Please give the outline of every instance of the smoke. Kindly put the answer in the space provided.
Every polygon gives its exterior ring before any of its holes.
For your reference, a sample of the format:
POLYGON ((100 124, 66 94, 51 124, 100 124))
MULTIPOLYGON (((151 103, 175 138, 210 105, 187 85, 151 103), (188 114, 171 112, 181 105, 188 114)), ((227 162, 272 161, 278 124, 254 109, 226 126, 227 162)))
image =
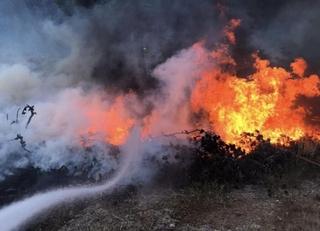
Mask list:
POLYGON ((145 119, 146 126, 149 133, 153 134, 170 133, 187 129, 192 129, 194 128, 191 122, 191 113, 189 107, 189 100, 192 89, 199 77, 202 70, 204 70, 211 62, 205 58, 207 55, 205 50, 201 44, 196 44, 191 47, 180 51, 175 55, 156 67, 153 74, 160 84, 161 86, 161 93, 157 92, 146 98, 147 101, 156 102, 152 111, 145 119))
MULTIPOLYGON (((215 24, 216 14, 214 10, 214 6, 211 1, 202 1, 200 2, 176 0, 178 1, 164 1, 158 0, 150 2, 150 1, 141 0, 136 2, 128 1, 110 1, 104 5, 96 5, 92 10, 88 18, 88 26, 84 35, 87 42, 87 47, 90 47, 100 54, 100 58, 94 66, 92 77, 99 82, 104 84, 108 87, 113 87, 125 91, 131 89, 142 93, 147 89, 156 86, 156 81, 150 73, 155 66, 163 62, 169 57, 181 49, 191 46, 194 42, 213 33, 217 27, 215 24)), ((77 18, 77 13, 72 16, 77 18)))
POLYGON ((122 147, 122 154, 126 155, 124 156, 120 167, 113 177, 106 182, 100 185, 92 185, 77 187, 64 188, 34 195, 21 201, 12 204, 0 210, 0 229, 4 231, 8 231, 16 229, 27 222, 28 220, 37 215, 44 210, 63 202, 72 201, 76 199, 92 196, 101 192, 109 192, 117 186, 129 182, 130 176, 137 166, 142 153, 140 137, 139 132, 136 128, 131 137, 128 140, 127 144, 122 147))
POLYGON ((117 171, 105 182, 98 185, 87 185, 75 187, 68 187, 41 193, 39 193, 4 207, 0 211, 0 229, 4 231, 16 230, 27 224, 34 217, 38 215, 42 212, 61 203, 69 203, 75 200, 90 197, 102 193, 111 193, 113 189, 129 184, 138 180, 146 182, 150 180, 155 172, 149 161, 152 156, 159 159, 164 155, 159 152, 163 151, 163 145, 167 142, 162 139, 141 141, 141 130, 137 127, 132 130, 132 131, 125 144, 120 147, 121 159, 117 171), (148 165, 144 165, 147 161, 148 165), (140 170, 142 166, 144 170, 140 170))
POLYGON ((105 144, 105 139, 116 142, 114 136, 126 136, 116 130, 130 128, 133 122, 150 113, 150 108, 158 108, 145 120, 138 123, 145 123, 150 119, 159 122, 164 129, 160 130, 152 124, 148 130, 157 133, 189 128, 189 117, 185 102, 195 74, 185 85, 176 85, 191 69, 193 60, 189 61, 190 54, 183 58, 178 58, 153 70, 158 65, 184 47, 188 47, 198 40, 213 34, 219 28, 214 23, 217 16, 214 10, 215 5, 208 1, 197 3, 193 1, 154 1, 151 5, 150 1, 105 1, 100 4, 84 4, 87 8, 79 7, 70 3, 46 1, 40 3, 34 0, 16 1, 1 1, 0 6, 1 15, 0 24, 2 31, 0 38, 0 109, 3 114, 0 123, 1 130, 0 163, 0 180, 12 174, 16 168, 35 167, 45 171, 67 167, 70 174, 78 174, 79 169, 86 169, 90 177, 96 178, 100 174, 105 175, 117 167, 117 160, 109 154, 111 147, 105 144), (10 124, 16 119, 17 110, 27 104, 34 105, 37 113, 33 118, 28 129, 25 128, 29 115, 22 116, 20 109, 19 123, 10 124), (15 138, 20 133, 31 153, 26 152, 15 138), (170 119, 172 108, 181 106, 181 116, 170 119), (85 139, 94 150, 84 150, 81 144, 85 139), (119 92, 131 92, 130 95, 117 98, 119 92), (180 75, 179 80, 172 82, 171 74, 180 75), (185 65, 182 69, 183 62, 189 62, 190 66, 185 65), (167 94, 166 100, 157 100, 167 94), (143 100, 139 100, 140 95, 146 95, 143 100), (173 93, 182 91, 179 97, 173 93), (159 89, 168 88, 160 94, 159 89), (174 65, 175 61, 180 62, 179 66, 174 65), (96 166, 92 166, 91 162, 97 162, 96 166), (112 111, 121 111, 120 115, 112 111), (163 121, 166 116, 169 122, 163 121), (122 127, 123 122, 128 126, 122 127), (163 106, 165 110, 159 110, 163 106))
MULTIPOLYGON (((267 28, 258 29, 253 36, 253 44, 262 49, 275 60, 281 60, 294 59, 292 58, 301 56, 307 59, 308 63, 314 66, 319 64, 314 62, 314 60, 319 60, 319 50, 316 49, 319 47, 319 33, 314 30, 320 22, 317 16, 318 14, 319 1, 292 1, 294 2, 288 1, 288 2, 282 9, 282 10, 271 19, 267 28)), ((319 70, 317 66, 317 70, 319 70)))
POLYGON ((320 2, 309 0, 305 1, 293 0, 247 1, 237 1, 231 0, 226 2, 227 13, 229 17, 236 17, 242 19, 241 28, 237 34, 240 41, 237 45, 236 51, 241 54, 242 58, 247 54, 253 53, 251 51, 259 50, 261 54, 271 60, 274 64, 286 66, 289 66, 290 62, 297 57, 303 57, 310 65, 310 73, 319 72, 319 65, 318 61, 320 57, 319 42, 320 34, 315 30, 320 24, 319 18, 317 16, 320 2))
POLYGON ((67 1, 57 1, 57 5, 50 1, 42 3, 32 0, 18 1, 3 1, 0 6, 3 11, 1 27, 5 33, 0 38, 2 54, 0 54, 0 59, 7 63, 25 63, 42 72, 47 81, 56 79, 50 83, 60 85, 64 82, 74 84, 80 81, 88 80, 97 82, 110 90, 123 91, 134 90, 139 93, 156 86, 156 81, 151 74, 153 68, 181 49, 191 46, 194 42, 205 37, 212 39, 219 26, 215 22, 217 17, 214 4, 208 0, 199 2, 178 0, 174 1, 163 1, 159 0, 151 2, 143 0, 135 1, 104 1, 104 3, 94 5, 90 8, 80 8, 67 1), (71 15, 66 15, 65 11, 71 11, 71 15))
POLYGON ((29 68, 23 65, 19 64, 15 64, 10 66, 3 66, 0 70, 0 94, 1 100, 0 105, 3 105, 15 103, 20 103, 24 101, 24 99, 29 98, 34 94, 35 94, 40 85, 40 80, 38 76, 33 74, 29 68))

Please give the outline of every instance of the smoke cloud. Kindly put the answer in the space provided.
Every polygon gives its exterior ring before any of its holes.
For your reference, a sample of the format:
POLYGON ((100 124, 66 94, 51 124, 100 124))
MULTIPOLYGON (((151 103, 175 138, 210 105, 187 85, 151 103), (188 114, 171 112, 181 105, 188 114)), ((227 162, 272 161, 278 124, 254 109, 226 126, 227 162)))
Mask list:
POLYGON ((1 180, 13 173, 15 168, 34 167, 47 171, 67 167, 70 174, 76 174, 79 169, 88 169, 90 177, 108 173, 117 167, 117 161, 109 155, 110 146, 104 144, 103 136, 109 134, 97 134, 97 127, 102 126, 109 132, 117 132, 109 125, 115 121, 96 122, 115 118, 111 111, 122 106, 121 99, 116 98, 117 92, 133 92, 135 96, 146 95, 142 101, 130 96, 130 108, 123 110, 121 118, 127 120, 130 128, 131 119, 150 113, 150 108, 166 108, 162 111, 158 109, 151 113, 146 120, 158 121, 163 127, 162 131, 150 124, 149 131, 160 133, 190 127, 188 121, 187 105, 183 105, 196 73, 184 85, 178 84, 194 65, 188 59, 195 54, 186 54, 184 58, 177 58, 153 70, 159 64, 184 47, 188 47, 197 41, 214 33, 219 26, 214 23, 217 16, 211 1, 204 1, 199 4, 192 1, 155 1, 151 4, 147 1, 107 1, 94 4, 75 4, 47 1, 41 3, 31 0, 24 1, 1 1, 0 6, 1 15, 0 26, 3 32, 0 36, 0 109, 3 114, 1 122, 0 173, 1 180), (29 129, 24 129, 29 116, 19 115, 19 123, 10 124, 15 120, 18 108, 23 108, 26 104, 35 105, 36 114, 32 119, 29 129), (89 144, 95 148, 90 156, 79 144, 82 138, 95 140, 89 144), (164 121, 164 117, 169 118, 172 108, 181 107, 181 116, 164 121), (12 140, 21 133, 30 153, 22 149, 18 140, 12 140), (167 98, 158 105, 154 105, 154 100, 162 96, 167 94, 167 98), (93 159, 99 163, 96 167, 89 164, 93 159), (166 85, 166 90, 159 95, 162 84, 166 85), (181 76, 172 82, 171 74, 181 76), (90 131, 95 134, 88 135, 88 126, 90 131), (87 111, 101 111, 94 114, 87 111), (173 94, 182 91, 180 96, 173 94), (190 67, 182 62, 188 62, 190 67), (176 61, 181 64, 175 66, 176 61))
POLYGON ((122 152, 125 156, 120 168, 116 174, 106 182, 100 185, 92 186, 91 185, 71 188, 64 188, 38 194, 15 203, 1 209, 0 212, 0 229, 4 231, 10 231, 18 228, 34 216, 39 214, 42 211, 60 203, 81 198, 92 196, 103 191, 105 193, 110 191, 120 184, 124 184, 129 181, 131 171, 135 169, 141 155, 141 151, 142 144, 140 143, 139 132, 137 130, 132 133, 132 137, 128 139, 128 143, 123 146, 122 152))

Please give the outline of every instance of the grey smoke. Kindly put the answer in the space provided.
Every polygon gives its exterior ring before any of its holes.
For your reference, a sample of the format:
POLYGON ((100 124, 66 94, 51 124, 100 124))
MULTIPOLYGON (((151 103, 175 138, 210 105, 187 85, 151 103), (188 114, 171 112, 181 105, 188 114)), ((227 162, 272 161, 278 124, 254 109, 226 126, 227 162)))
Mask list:
POLYGON ((108 1, 104 4, 97 4, 89 10, 75 11, 70 20, 71 24, 77 23, 79 18, 84 18, 87 20, 83 32, 83 38, 86 43, 86 48, 90 48, 99 57, 93 67, 92 78, 107 87, 125 91, 132 89, 142 92, 156 85, 156 81, 150 73, 155 66, 159 64, 179 50, 183 48, 188 47, 198 40, 208 36, 216 31, 217 27, 215 20, 217 16, 214 10, 214 4, 210 1, 186 1, 178 0, 174 1, 160 0, 152 1, 141 0, 137 1, 108 1))
MULTIPOLYGON (((0 122, 1 131, 0 160, 0 180, 12 174, 16 168, 36 167, 46 171, 67 167, 70 174, 77 174, 78 168, 91 169, 89 173, 90 177, 107 174, 117 167, 117 161, 108 155, 110 147, 98 141, 94 143, 94 155, 89 155, 79 147, 79 129, 86 126, 85 108, 79 104, 91 99, 93 93, 104 91, 108 93, 132 90, 139 94, 145 94, 163 80, 153 76, 153 69, 180 49, 191 45, 216 30, 215 19, 217 14, 210 8, 215 6, 209 1, 196 2, 192 1, 125 1, 104 1, 104 3, 92 5, 88 8, 82 8, 68 3, 72 10, 72 14, 65 14, 63 6, 52 1, 14 0, 12 1, 1 1, 0 6, 0 110, 3 114, 3 118, 0 122), (34 116, 29 127, 25 129, 26 117, 22 117, 19 124, 10 125, 18 109, 26 104, 34 104, 38 114, 34 116), (19 132, 27 143, 27 148, 32 150, 32 154, 25 153, 18 142, 11 141, 19 132), (100 164, 91 167, 92 161, 91 156, 100 164), (5 114, 9 114, 9 122, 5 118, 5 114)), ((145 108, 133 102, 132 107, 139 108, 139 113, 145 113, 145 108)), ((179 101, 167 106, 167 114, 172 106, 179 106, 179 101)), ((150 99, 156 97, 157 92, 144 101, 153 104, 150 99)), ((180 127, 187 124, 186 117, 180 127)), ((177 122, 177 118, 169 123, 177 122)), ((101 104, 104 96, 102 92, 101 104)))
MULTIPOLYGON (((242 23, 239 35, 241 41, 238 45, 239 49, 237 51, 246 51, 250 53, 257 50, 264 56, 271 59, 274 64, 289 66, 289 63, 297 57, 304 57, 310 65, 310 72, 319 72, 320 46, 320 34, 316 28, 320 27, 319 13, 320 1, 306 0, 307 1, 295 0, 281 0, 259 1, 241 1, 231 0, 227 2, 230 17, 238 17, 242 19, 242 23)), ((247 55, 245 52, 241 55, 247 55)))
POLYGON ((132 173, 139 164, 136 163, 139 162, 143 152, 142 145, 140 138, 139 130, 136 129, 132 134, 131 138, 129 138, 127 144, 122 147, 122 154, 125 155, 120 167, 113 177, 104 183, 99 185, 92 185, 64 188, 63 188, 37 194, 20 201, 16 202, 5 207, 0 210, 0 229, 3 231, 15 230, 19 228, 32 218, 45 210, 64 202, 73 201, 80 198, 89 197, 99 193, 108 193, 117 186, 128 183, 132 177, 132 173))
POLYGON ((319 63, 313 63, 320 58, 318 46, 320 45, 319 40, 320 34, 314 29, 319 27, 320 21, 318 17, 320 4, 320 1, 289 1, 282 9, 282 10, 271 19, 268 28, 257 29, 256 33, 253 36, 253 43, 262 49, 273 58, 278 59, 286 59, 296 57, 304 57, 314 65, 319 63))

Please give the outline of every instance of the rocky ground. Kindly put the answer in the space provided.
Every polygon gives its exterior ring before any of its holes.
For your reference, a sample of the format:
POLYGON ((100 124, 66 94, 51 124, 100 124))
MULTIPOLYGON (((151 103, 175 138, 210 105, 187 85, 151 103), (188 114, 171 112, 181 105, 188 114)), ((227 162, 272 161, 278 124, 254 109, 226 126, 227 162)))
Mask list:
POLYGON ((126 230, 222 230, 320 230, 320 184, 319 169, 315 169, 312 174, 300 175, 293 173, 280 177, 271 176, 265 179, 264 184, 233 186, 212 183, 202 184, 193 184, 178 188, 158 186, 139 189, 139 187, 129 187, 111 195, 101 195, 96 198, 56 208, 39 218, 33 224, 29 225, 28 230, 36 231, 45 230, 73 231, 126 230))

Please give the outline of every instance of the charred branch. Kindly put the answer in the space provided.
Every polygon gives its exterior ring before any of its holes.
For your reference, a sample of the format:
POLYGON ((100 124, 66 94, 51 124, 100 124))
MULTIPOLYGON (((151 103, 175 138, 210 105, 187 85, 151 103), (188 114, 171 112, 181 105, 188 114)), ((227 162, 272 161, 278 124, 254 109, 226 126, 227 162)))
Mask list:
POLYGON ((24 140, 23 136, 21 134, 17 134, 17 136, 12 140, 15 141, 16 140, 20 142, 20 144, 23 149, 24 150, 28 152, 29 153, 31 153, 31 151, 26 148, 26 144, 27 145, 25 141, 24 140))
POLYGON ((36 116, 36 113, 34 109, 34 105, 32 106, 31 106, 27 104, 23 109, 22 114, 23 115, 27 114, 27 112, 30 112, 30 115, 27 122, 26 127, 27 128, 31 121, 34 116, 35 114, 36 116))

